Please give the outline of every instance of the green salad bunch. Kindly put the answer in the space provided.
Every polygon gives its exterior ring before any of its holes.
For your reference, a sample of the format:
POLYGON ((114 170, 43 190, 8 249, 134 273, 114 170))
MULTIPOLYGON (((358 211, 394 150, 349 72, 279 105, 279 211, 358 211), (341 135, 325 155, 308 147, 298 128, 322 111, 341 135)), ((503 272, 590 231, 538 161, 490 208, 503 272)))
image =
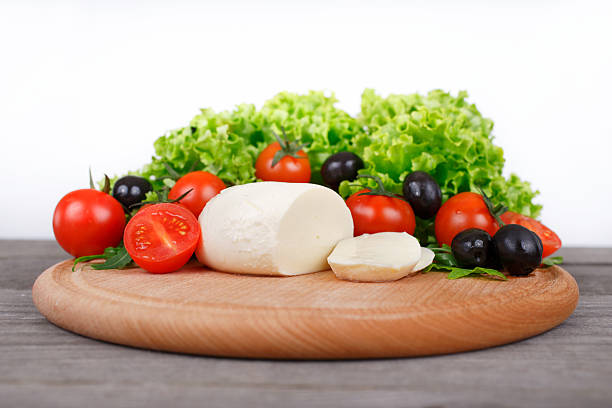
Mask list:
MULTIPOLYGON (((440 90, 434 90, 425 95, 420 94, 379 96, 372 89, 366 89, 362 96, 361 112, 358 119, 363 131, 352 140, 352 151, 362 158, 366 166, 360 173, 378 176, 388 190, 401 194, 403 181, 407 174, 419 170, 426 172, 433 176, 441 187, 443 201, 458 193, 468 191, 479 192, 480 187, 495 203, 503 203, 512 211, 536 218, 542 207, 532 202, 538 192, 532 190, 529 183, 522 180, 513 173, 508 179, 502 176, 504 161, 503 150, 494 144, 492 135, 493 123, 490 119, 484 118, 474 105, 466 101, 468 94, 462 91, 455 97, 440 90)), ((432 221, 417 220, 417 230, 415 234, 420 240, 426 239, 430 243, 435 243, 432 221)), ((339 192, 345 197, 353 191, 347 182, 342 182, 339 192)), ((375 187, 374 182, 370 180, 370 187, 375 187)))
MULTIPOLYGON (((150 179, 156 188, 162 188, 164 178, 170 176, 168 167, 181 174, 194 170, 205 170, 217 175, 229 185, 255 182, 255 162, 259 153, 284 129, 291 140, 305 144, 312 170, 312 182, 321 184, 320 167, 329 155, 344 150, 352 151, 363 159, 365 166, 359 173, 378 176, 388 190, 401 194, 403 179, 412 171, 421 170, 431 174, 440 185, 444 200, 457 193, 467 191, 479 192, 480 187, 495 202, 504 203, 510 210, 536 218, 542 207, 532 202, 538 192, 531 189, 530 184, 512 173, 508 179, 501 175, 504 164, 503 149, 493 144, 493 121, 482 116, 475 106, 467 101, 467 93, 461 92, 455 96, 437 89, 425 95, 420 94, 379 96, 372 90, 366 89, 362 95, 361 112, 355 117, 335 107, 336 97, 312 91, 305 95, 283 92, 269 100, 259 109, 250 104, 243 104, 230 111, 215 112, 211 109, 204 109, 192 119, 188 126, 171 131, 155 140, 155 157, 137 173, 150 179)), ((418 220, 416 235, 422 240, 435 243, 431 222, 418 220)), ((345 181, 340 186, 339 193, 345 197, 356 190, 345 181)))
POLYGON ((154 144, 155 154, 151 163, 144 166, 140 173, 143 177, 154 178, 154 186, 161 187, 163 178, 170 176, 166 164, 181 174, 194 170, 205 170, 217 175, 229 185, 255 182, 255 162, 259 153, 269 144, 275 141, 274 133, 280 134, 283 128, 290 139, 306 144, 313 176, 312 182, 321 184, 320 167, 329 155, 344 150, 350 150, 353 138, 361 131, 356 119, 334 106, 337 101, 333 96, 325 96, 323 92, 312 91, 304 96, 286 92, 280 93, 268 101, 258 110, 251 104, 238 105, 234 110, 217 113, 210 109, 204 109, 190 121, 189 126, 172 131, 156 140, 154 144))

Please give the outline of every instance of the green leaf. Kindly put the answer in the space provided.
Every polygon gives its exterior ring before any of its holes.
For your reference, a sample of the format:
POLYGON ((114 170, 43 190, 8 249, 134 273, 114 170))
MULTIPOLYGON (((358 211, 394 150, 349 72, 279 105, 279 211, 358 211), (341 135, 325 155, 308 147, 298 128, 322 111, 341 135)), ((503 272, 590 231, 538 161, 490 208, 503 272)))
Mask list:
MULTIPOLYGON (((183 127, 161 136, 154 142, 155 156, 137 173, 151 180, 155 189, 162 189, 165 178, 175 178, 192 170, 205 170, 217 175, 229 185, 256 182, 254 164, 260 152, 275 140, 274 133, 286 128, 296 144, 308 144, 303 148, 310 160, 313 183, 323 184, 320 173, 321 165, 332 154, 342 151, 350 151, 361 157, 366 166, 359 173, 380 177, 385 189, 395 194, 402 194, 402 184, 407 174, 416 170, 427 171, 440 185, 444 200, 460 192, 482 190, 493 202, 505 205, 512 211, 536 218, 542 207, 533 202, 538 193, 515 174, 503 175, 504 159, 503 150, 493 143, 493 122, 482 115, 464 91, 454 95, 437 89, 426 94, 394 94, 384 97, 367 88, 362 95, 360 113, 354 117, 335 106, 337 101, 334 96, 312 91, 306 94, 282 92, 265 102, 261 110, 250 104, 242 104, 229 111, 216 112, 211 109, 204 109, 183 127)), ((417 219, 415 235, 423 246, 436 242, 433 221, 417 219)), ((345 180, 339 187, 339 192, 344 198, 354 192, 345 180)), ((372 179, 365 183, 372 188, 377 187, 372 179)), ((502 208, 498 206, 493 210, 499 212, 502 208)))
POLYGON ((479 267, 472 269, 468 269, 444 265, 437 264, 433 264, 426 270, 448 271, 450 272, 447 277, 447 279, 456 279, 464 277, 473 276, 480 276, 484 275, 490 277, 500 278, 503 280, 507 280, 507 277, 501 272, 494 269, 485 268, 479 267))
POLYGON ((311 166, 312 182, 322 184, 320 173, 321 165, 331 154, 351 149, 350 144, 355 135, 361 131, 356 119, 342 110, 335 107, 337 101, 334 96, 328 96, 323 92, 312 92, 302 95, 286 92, 280 93, 265 103, 261 109, 256 109, 254 105, 243 104, 230 111, 216 112, 211 109, 204 109, 192 119, 188 126, 174 130, 162 136, 154 143, 155 155, 150 163, 145 165, 138 173, 151 180, 155 189, 162 188, 164 177, 170 177, 169 170, 164 166, 164 162, 179 174, 184 174, 195 165, 194 170, 205 170, 217 175, 229 185, 242 184, 256 181, 254 165, 258 155, 264 148, 275 141, 273 131, 279 133, 282 128, 288 129, 290 136, 307 153, 311 166))
POLYGON ((562 264, 564 260, 562 256, 556 256, 554 257, 548 257, 543 259, 542 261, 542 265, 546 266, 544 267, 549 267, 562 264))
POLYGON ((459 268, 455 268, 448 274, 447 279, 457 279, 463 277, 475 275, 485 275, 493 277, 498 277, 503 280, 507 280, 507 278, 504 274, 499 271, 493 269, 477 267, 471 270, 467 269, 459 268))
POLYGON ((98 255, 92 255, 79 257, 74 260, 72 268, 72 272, 74 272, 75 268, 78 263, 85 262, 90 260, 101 259, 105 259, 105 257, 102 253, 98 255))
MULTIPOLYGON (((444 201, 458 193, 468 191, 478 192, 479 186, 493 202, 506 205, 510 210, 535 218, 542 207, 532 202, 536 194, 528 184, 513 174, 506 178, 502 173, 504 165, 503 149, 493 144, 493 122, 482 115, 473 104, 467 101, 467 93, 461 92, 455 96, 440 90, 434 90, 425 95, 420 94, 380 96, 368 88, 362 95, 361 111, 358 120, 363 131, 356 134, 352 141, 352 151, 362 158, 366 167, 361 172, 381 177, 386 189, 397 194, 402 193, 402 183, 409 173, 419 170, 429 173, 440 185, 444 201)), ((423 246, 436 241, 430 220, 417 219, 416 235, 423 246)), ((352 192, 345 180, 339 187, 339 192, 344 198, 352 192)))
POLYGON ((119 269, 123 268, 131 263, 132 259, 127 251, 124 246, 120 246, 116 252, 103 263, 99 264, 93 264, 91 268, 98 270, 119 269))
POLYGON ((103 254, 86 256, 76 258, 73 264, 72 270, 74 273, 77 263, 98 259, 105 259, 105 263, 96 264, 92 264, 91 267, 96 270, 113 269, 120 269, 126 266, 132 262, 132 260, 123 244, 117 247, 108 247, 105 249, 103 254))
POLYGON ((452 253, 440 252, 436 253, 435 252, 434 261, 435 263, 439 265, 451 267, 455 267, 459 265, 458 264, 452 253))

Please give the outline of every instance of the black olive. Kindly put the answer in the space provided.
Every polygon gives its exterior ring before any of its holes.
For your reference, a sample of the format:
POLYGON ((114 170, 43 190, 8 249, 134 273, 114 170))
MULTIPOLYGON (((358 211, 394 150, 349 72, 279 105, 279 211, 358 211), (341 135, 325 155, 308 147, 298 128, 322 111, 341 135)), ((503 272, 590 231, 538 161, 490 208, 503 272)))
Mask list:
POLYGON ((431 218, 436 214, 440 207, 442 202, 442 196, 440 187, 434 178, 425 172, 421 171, 415 171, 406 177, 403 184, 403 193, 404 197, 410 204, 415 214, 422 219, 427 219, 431 218))
POLYGON ((540 238, 534 233, 528 229, 520 225, 514 224, 509 224, 500 228, 494 236, 493 239, 499 258, 503 267, 512 275, 528 275, 541 264, 542 260, 543 247, 540 238))
POLYGON ((326 159, 321 168, 321 175, 326 185, 331 188, 337 191, 340 183, 345 180, 354 180, 358 174, 358 170, 364 168, 364 164, 361 158, 352 152, 344 151, 331 155, 326 159))
POLYGON ((483 230, 475 228, 471 228, 463 231, 456 235, 452 241, 451 247, 453 256, 455 257, 459 266, 467 268, 481 267, 494 268, 498 265, 497 256, 492 238, 489 233, 483 230))
POLYGON ((146 193, 152 191, 152 186, 149 181, 144 178, 136 176, 128 175, 117 180, 114 185, 112 193, 112 196, 116 199, 123 205, 125 209, 129 209, 133 205, 141 202, 146 198, 146 193))

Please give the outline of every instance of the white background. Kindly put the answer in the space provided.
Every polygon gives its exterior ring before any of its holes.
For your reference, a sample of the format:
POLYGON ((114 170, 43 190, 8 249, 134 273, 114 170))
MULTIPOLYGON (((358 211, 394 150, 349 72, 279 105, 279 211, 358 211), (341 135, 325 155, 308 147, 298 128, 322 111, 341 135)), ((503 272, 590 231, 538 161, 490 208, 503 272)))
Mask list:
POLYGON ((514 171, 542 192, 537 200, 544 205, 542 220, 558 232, 567 246, 612 246, 612 163, 612 2, 453 1, 393 2, 319 1, 300 2, 141 2, 93 1, 63 2, 0 2, 0 238, 52 238, 51 219, 55 204, 66 192, 87 186, 87 170, 91 164, 96 178, 138 168, 153 155, 153 141, 166 130, 186 125, 200 107, 229 108, 240 102, 260 103, 282 90, 302 92, 312 89, 334 90, 342 108, 357 113, 363 88, 372 87, 382 94, 424 92, 437 87, 454 92, 465 88, 480 110, 495 121, 496 143, 505 148, 506 172, 514 171))

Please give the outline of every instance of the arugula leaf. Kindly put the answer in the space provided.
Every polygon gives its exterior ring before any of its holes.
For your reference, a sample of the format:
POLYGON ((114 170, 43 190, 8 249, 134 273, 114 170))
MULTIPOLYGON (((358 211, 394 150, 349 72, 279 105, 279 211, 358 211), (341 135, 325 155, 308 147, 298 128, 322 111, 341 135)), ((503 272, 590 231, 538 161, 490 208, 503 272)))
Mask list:
POLYGON ((546 266, 544 267, 549 267, 562 264, 564 260, 562 256, 556 256, 554 257, 548 257, 543 259, 542 261, 542 265, 546 266))
POLYGON ((110 257, 108 259, 107 257, 105 262, 100 264, 95 264, 91 265, 93 269, 99 270, 116 269, 120 269, 125 267, 130 264, 132 260, 129 254, 123 245, 117 248, 119 249, 110 257))
POLYGON ((490 277, 495 277, 500 278, 503 280, 507 280, 507 277, 501 272, 494 269, 487 268, 477 267, 473 269, 468 269, 436 264, 431 264, 425 271, 435 270, 438 271, 449 271, 447 278, 452 280, 464 277, 473 276, 480 276, 484 275, 490 277))
POLYGON ((458 263, 454 257, 451 253, 439 252, 440 253, 435 253, 434 262, 438 265, 452 267, 458 267, 458 263))
POLYGON ((476 275, 485 275, 491 277, 497 277, 507 281, 507 277, 501 272, 494 269, 477 267, 472 270, 465 269, 461 268, 455 268, 448 274, 447 279, 456 279, 467 276, 476 275))
POLYGON ((458 263, 454 257, 452 253, 451 247, 444 243, 440 249, 435 247, 429 248, 435 253, 434 260, 435 264, 444 266, 453 267, 458 267, 458 263))
POLYGON ((74 272, 77 264, 83 262, 96 259, 105 259, 105 263, 96 264, 92 264, 91 267, 97 270, 116 269, 120 269, 130 264, 133 261, 122 243, 117 247, 108 247, 105 249, 103 254, 86 256, 76 258, 73 264, 72 271, 74 272))
POLYGON ((443 271, 450 271, 446 279, 456 279, 469 276, 480 276, 485 275, 491 277, 497 277, 507 281, 507 277, 501 272, 494 269, 479 267, 472 269, 468 269, 459 267, 457 262, 452 253, 451 247, 444 243, 441 248, 437 248, 433 247, 429 248, 435 253, 434 263, 421 272, 429 272, 430 270, 443 271))

